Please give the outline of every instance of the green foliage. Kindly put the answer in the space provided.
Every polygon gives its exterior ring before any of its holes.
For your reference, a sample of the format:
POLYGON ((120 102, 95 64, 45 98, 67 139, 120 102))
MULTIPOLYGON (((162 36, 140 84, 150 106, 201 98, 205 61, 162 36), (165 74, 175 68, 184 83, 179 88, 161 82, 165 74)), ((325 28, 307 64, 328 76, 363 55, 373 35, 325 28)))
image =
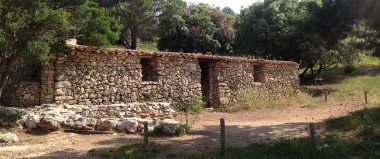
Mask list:
POLYGON ((78 6, 78 8, 74 11, 73 16, 75 23, 76 30, 77 34, 76 38, 79 40, 79 43, 88 45, 101 46, 109 46, 114 45, 117 40, 119 39, 121 26, 119 18, 111 16, 111 12, 105 9, 98 6, 95 2, 88 1, 82 5, 78 6))
POLYGON ((183 136, 188 135, 190 131, 191 127, 188 123, 188 122, 185 123, 180 125, 176 130, 176 135, 180 137, 183 136))
POLYGON ((147 0, 117 0, 111 1, 99 0, 95 0, 103 7, 107 8, 113 11, 113 14, 119 17, 121 21, 122 27, 121 33, 119 37, 118 44, 126 47, 130 49, 136 49, 137 47, 138 39, 145 41, 145 40, 152 41, 156 35, 158 22, 156 17, 159 13, 161 1, 147 0))
POLYGON ((20 119, 21 119, 21 116, 19 112, 17 110, 16 114, 13 114, 8 111, 6 107, 4 107, 0 106, 0 125, 3 122, 15 122, 20 119))
POLYGON ((110 16, 108 11, 97 6, 97 4, 88 0, 62 1, 47 1, 39 0, 35 1, 29 0, 16 0, 10 1, 4 0, 0 0, 0 92, 2 91, 8 79, 9 73, 15 64, 22 58, 34 62, 46 64, 53 58, 55 54, 67 54, 69 51, 65 44, 65 40, 71 37, 77 37, 80 44, 95 45, 110 45, 118 38, 120 26, 118 19, 110 16))
POLYGON ((348 66, 344 66, 344 74, 351 74, 356 70, 355 66, 351 65, 346 65, 348 66))
POLYGON ((195 98, 193 99, 189 102, 185 102, 180 104, 179 106, 179 110, 182 112, 191 113, 189 114, 199 113, 205 108, 206 104, 203 100, 198 98, 195 98))
POLYGON ((160 24, 159 25, 159 31, 158 50, 164 50, 180 52, 195 52, 208 53, 229 54, 233 52, 232 44, 232 40, 234 36, 233 23, 235 18, 234 15, 222 12, 219 8, 215 8, 205 4, 193 4, 187 7, 185 2, 181 0, 171 0, 163 6, 162 14, 159 17, 160 24))
POLYGON ((299 62, 304 70, 301 77, 309 71, 313 74, 319 74, 324 69, 339 63, 349 65, 353 63, 359 59, 359 52, 355 49, 370 49, 376 42, 376 33, 368 27, 365 21, 358 21, 360 17, 354 8, 365 7, 356 0, 344 1, 340 0, 334 1, 325 0, 319 1, 308 1, 286 0, 284 1, 268 1, 256 3, 248 8, 243 9, 236 24, 236 35, 235 42, 237 51, 246 54, 254 55, 257 58, 288 60, 299 62))
POLYGON ((152 51, 158 51, 158 50, 156 42, 144 42, 143 44, 139 45, 137 49, 139 50, 152 51))
POLYGON ((165 152, 168 148, 167 146, 161 145, 154 142, 150 142, 148 148, 144 148, 142 143, 135 143, 127 144, 106 150, 102 151, 96 151, 90 152, 103 158, 116 159, 124 158, 139 159, 153 158, 160 154, 160 153, 165 152))

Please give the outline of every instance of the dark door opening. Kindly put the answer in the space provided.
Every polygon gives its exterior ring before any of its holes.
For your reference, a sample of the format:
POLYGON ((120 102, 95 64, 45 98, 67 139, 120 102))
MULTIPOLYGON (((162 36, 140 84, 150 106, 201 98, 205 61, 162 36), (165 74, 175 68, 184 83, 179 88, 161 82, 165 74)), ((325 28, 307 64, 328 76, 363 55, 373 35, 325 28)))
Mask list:
POLYGON ((207 107, 209 107, 211 106, 210 95, 210 84, 209 63, 205 62, 199 62, 199 63, 201 70, 201 81, 202 97, 203 101, 207 103, 207 107))

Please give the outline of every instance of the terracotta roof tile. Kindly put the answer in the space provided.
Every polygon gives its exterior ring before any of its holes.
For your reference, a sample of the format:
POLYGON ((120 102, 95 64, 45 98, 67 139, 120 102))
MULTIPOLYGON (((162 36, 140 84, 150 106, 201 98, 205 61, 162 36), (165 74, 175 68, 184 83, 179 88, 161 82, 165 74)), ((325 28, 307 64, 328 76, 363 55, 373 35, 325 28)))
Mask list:
POLYGON ((295 62, 288 61, 266 60, 251 59, 247 58, 239 57, 224 56, 216 55, 207 55, 203 54, 187 53, 164 52, 154 52, 137 50, 133 50, 117 48, 103 48, 91 46, 79 45, 66 45, 72 50, 76 50, 97 53, 101 53, 131 56, 142 56, 163 57, 181 57, 186 58, 205 59, 236 62, 248 62, 260 64, 285 65, 283 66, 297 66, 297 68, 299 64, 295 62))

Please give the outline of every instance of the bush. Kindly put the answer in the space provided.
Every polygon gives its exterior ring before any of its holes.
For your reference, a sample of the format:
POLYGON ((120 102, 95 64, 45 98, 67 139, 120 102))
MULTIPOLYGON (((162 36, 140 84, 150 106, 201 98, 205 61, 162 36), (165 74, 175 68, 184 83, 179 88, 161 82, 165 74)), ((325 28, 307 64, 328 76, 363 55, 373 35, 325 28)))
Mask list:
POLYGON ((192 114, 199 113, 205 108, 206 104, 202 99, 194 98, 196 99, 194 99, 189 102, 181 103, 179 106, 179 111, 188 113, 192 114))
POLYGON ((0 123, 5 122, 15 122, 20 119, 21 119, 21 116, 19 111, 12 108, 9 108, 0 106, 0 123))
POLYGON ((188 123, 187 121, 185 124, 181 124, 177 129, 176 131, 176 135, 181 136, 183 136, 189 134, 191 128, 189 124, 188 123))
POLYGON ((344 67, 344 74, 347 74, 345 75, 350 74, 351 74, 355 72, 356 71, 356 67, 352 65, 348 65, 344 67))

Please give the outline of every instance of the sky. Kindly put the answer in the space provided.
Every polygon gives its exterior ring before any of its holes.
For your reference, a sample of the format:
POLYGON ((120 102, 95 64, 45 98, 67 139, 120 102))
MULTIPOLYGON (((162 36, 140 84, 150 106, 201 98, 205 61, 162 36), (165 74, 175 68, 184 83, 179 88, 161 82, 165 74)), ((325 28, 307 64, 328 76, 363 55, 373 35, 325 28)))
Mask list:
POLYGON ((200 3, 205 3, 217 6, 221 8, 222 9, 227 6, 233 9, 236 13, 240 13, 241 6, 245 7, 244 8, 249 6, 250 5, 255 2, 259 1, 261 0, 184 0, 189 3, 190 2, 197 3, 202 2, 200 3))

